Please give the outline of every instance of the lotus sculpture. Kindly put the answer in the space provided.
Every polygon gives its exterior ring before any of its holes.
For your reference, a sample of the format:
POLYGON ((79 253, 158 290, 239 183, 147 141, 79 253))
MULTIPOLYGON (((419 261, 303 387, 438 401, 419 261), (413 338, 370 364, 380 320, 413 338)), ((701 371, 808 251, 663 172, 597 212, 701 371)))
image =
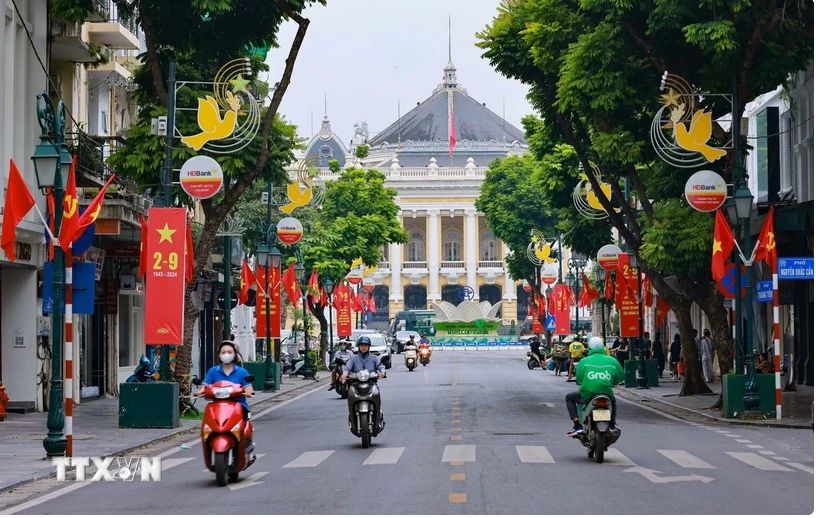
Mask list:
POLYGON ((492 306, 489 301, 477 302, 467 300, 462 302, 457 306, 445 301, 438 304, 431 302, 431 308, 435 313, 435 322, 473 322, 477 321, 498 322, 500 319, 496 316, 501 307, 501 301, 492 306))

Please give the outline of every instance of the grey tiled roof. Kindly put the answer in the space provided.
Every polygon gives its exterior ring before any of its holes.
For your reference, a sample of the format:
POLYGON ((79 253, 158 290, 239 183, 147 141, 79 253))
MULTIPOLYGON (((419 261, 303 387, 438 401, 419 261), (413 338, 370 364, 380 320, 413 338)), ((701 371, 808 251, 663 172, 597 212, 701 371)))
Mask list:
MULTIPOLYGON (((438 167, 466 167, 468 158, 473 158, 476 167, 487 167, 493 159, 506 157, 510 150, 508 147, 507 152, 489 150, 491 151, 464 150, 460 151, 455 150, 451 160, 447 149, 435 151, 425 150, 414 152, 399 152, 397 155, 401 167, 417 168, 420 167, 427 167, 430 162, 431 158, 436 158, 438 167)), ((377 167, 384 168, 389 168, 391 164, 391 158, 389 158, 377 167)))
MULTIPOLYGON (((373 147, 383 143, 396 144, 400 139, 403 144, 407 141, 430 141, 439 140, 448 142, 448 90, 442 88, 368 142, 373 147)), ((500 144, 504 141, 508 143, 517 141, 526 146, 523 132, 505 121, 486 107, 459 90, 454 89, 453 108, 457 141, 468 140, 482 142, 494 140, 500 144)))

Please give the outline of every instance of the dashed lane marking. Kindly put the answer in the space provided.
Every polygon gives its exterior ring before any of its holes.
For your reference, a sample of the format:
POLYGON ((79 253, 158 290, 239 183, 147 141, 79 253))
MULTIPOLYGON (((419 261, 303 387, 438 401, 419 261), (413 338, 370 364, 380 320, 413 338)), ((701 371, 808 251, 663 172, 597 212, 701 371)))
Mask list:
POLYGON ((774 462, 753 452, 724 452, 728 455, 748 465, 764 471, 792 471, 792 470, 774 462))
POLYGON ((476 448, 475 445, 446 445, 441 462, 451 462, 455 461, 470 462, 475 462, 475 452, 476 448))
POLYGON ((315 467, 327 459, 335 450, 330 450, 328 451, 316 451, 306 452, 302 454, 297 458, 289 463, 283 466, 283 468, 298 468, 315 467))
POLYGON ((398 462, 405 449, 403 446, 398 448, 378 448, 374 450, 364 462, 363 465, 371 465, 394 464, 398 462))
POLYGON ((544 463, 551 464, 556 462, 545 446, 516 446, 517 455, 522 463, 544 463))
POLYGON ((809 473, 813 475, 814 471, 813 468, 807 466, 800 463, 792 462, 787 462, 788 465, 799 469, 809 473))
POLYGON ((614 448, 609 448, 607 452, 604 460, 604 464, 633 466, 636 464, 634 462, 624 455, 618 450, 614 448))
POLYGON ((449 494, 449 503, 467 503, 467 495, 464 493, 453 493, 449 494))
POLYGON ((680 466, 685 468, 706 469, 716 469, 715 467, 684 450, 663 450, 657 449, 658 452, 680 466))
POLYGON ((464 473, 452 473, 450 476, 450 480, 453 481, 462 481, 466 480, 466 474, 464 473))

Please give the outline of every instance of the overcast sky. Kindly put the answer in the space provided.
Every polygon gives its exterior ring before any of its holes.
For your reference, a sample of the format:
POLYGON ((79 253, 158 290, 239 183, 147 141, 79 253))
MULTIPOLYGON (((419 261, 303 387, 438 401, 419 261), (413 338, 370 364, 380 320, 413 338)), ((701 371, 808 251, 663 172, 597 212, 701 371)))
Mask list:
MULTIPOLYGON (((300 136, 309 137, 319 130, 323 114, 324 91, 328 101, 328 115, 334 130, 347 145, 353 135, 353 123, 366 120, 371 138, 396 120, 399 99, 402 115, 427 98, 441 81, 448 54, 448 13, 452 24, 452 56, 458 80, 467 90, 469 95, 501 116, 503 100, 507 122, 520 127, 520 119, 533 111, 526 98, 527 87, 495 72, 476 46, 475 34, 491 22, 500 0, 328 0, 327 6, 313 6, 304 13, 311 22, 297 61, 291 83, 282 103, 281 113, 298 126, 300 136)), ((289 22, 283 26, 279 35, 280 48, 271 50, 266 60, 270 67, 270 84, 278 81, 290 45, 296 30, 296 24, 289 22)))

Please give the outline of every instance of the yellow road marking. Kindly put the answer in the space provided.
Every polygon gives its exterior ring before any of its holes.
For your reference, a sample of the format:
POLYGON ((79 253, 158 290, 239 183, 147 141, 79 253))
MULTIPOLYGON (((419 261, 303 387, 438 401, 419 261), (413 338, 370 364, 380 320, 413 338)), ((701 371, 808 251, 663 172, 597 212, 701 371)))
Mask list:
POLYGON ((452 461, 450 462, 451 466, 462 466, 464 465, 464 461, 452 461))
POLYGON ((459 441, 462 440, 462 436, 458 435, 457 436, 453 436, 452 435, 451 440, 455 441, 459 441))
POLYGON ((457 424, 461 423, 461 420, 457 419, 453 419, 451 422, 453 423, 451 424, 457 424))
POLYGON ((464 473, 452 473, 450 476, 450 480, 453 481, 462 481, 466 480, 466 474, 464 473))
POLYGON ((464 493, 453 493, 449 494, 449 503, 467 503, 467 495, 464 493))

